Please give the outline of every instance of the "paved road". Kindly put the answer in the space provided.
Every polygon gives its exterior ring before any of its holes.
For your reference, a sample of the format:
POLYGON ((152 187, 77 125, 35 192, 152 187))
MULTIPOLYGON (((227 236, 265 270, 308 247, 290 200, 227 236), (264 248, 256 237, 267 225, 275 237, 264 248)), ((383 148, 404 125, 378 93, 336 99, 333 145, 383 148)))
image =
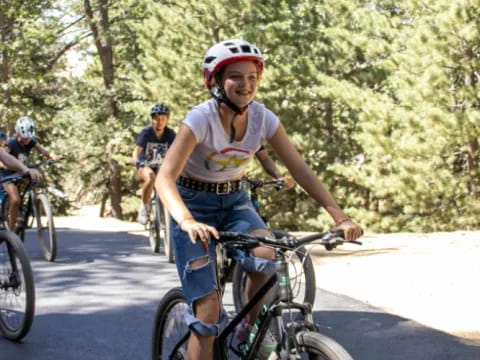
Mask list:
MULTIPOLYGON (((49 263, 43 260, 34 233, 27 233, 26 245, 30 254, 35 274, 37 296, 36 315, 31 331, 21 343, 10 342, 0 337, 0 360, 149 360, 151 329, 157 302, 168 289, 178 284, 175 267, 167 263, 162 256, 151 253, 146 237, 141 233, 87 231, 58 229, 59 252, 56 263, 49 263)), ((461 339, 423 326, 410 320, 386 313, 350 298, 323 291, 318 289, 315 316, 325 333, 343 344, 356 360, 423 360, 480 359, 480 347, 464 343, 461 339)), ((227 294, 225 303, 231 306, 231 297, 227 294)))

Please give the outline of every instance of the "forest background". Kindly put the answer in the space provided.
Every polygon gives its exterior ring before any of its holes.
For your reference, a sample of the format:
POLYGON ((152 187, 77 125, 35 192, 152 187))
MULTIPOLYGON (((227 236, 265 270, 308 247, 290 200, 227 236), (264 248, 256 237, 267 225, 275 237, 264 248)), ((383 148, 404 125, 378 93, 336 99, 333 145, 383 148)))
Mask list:
MULTIPOLYGON (((394 1, 327 0, 185 0, 165 1, 143 0, 0 0, 0 127, 13 136, 15 121, 21 115, 31 116, 37 123, 37 138, 42 145, 64 157, 63 161, 46 169, 48 181, 69 194, 69 202, 56 201, 57 215, 83 203, 99 203, 110 208, 113 217, 134 219, 139 203, 139 186, 132 166, 128 166, 138 132, 150 123, 149 108, 155 103, 166 103, 172 110, 170 125, 175 129, 193 105, 209 98, 202 77, 202 58, 207 48, 221 40, 242 38, 254 43, 264 52, 266 68, 257 99, 278 115, 296 147, 349 215, 371 232, 471 230, 480 228, 479 136, 480 132, 480 0, 394 1)), ((263 193, 265 215, 270 216, 272 226, 293 230, 315 231, 331 225, 331 219, 298 187, 293 190, 263 193)), ((247 170, 250 177, 264 177, 257 163, 247 170)))

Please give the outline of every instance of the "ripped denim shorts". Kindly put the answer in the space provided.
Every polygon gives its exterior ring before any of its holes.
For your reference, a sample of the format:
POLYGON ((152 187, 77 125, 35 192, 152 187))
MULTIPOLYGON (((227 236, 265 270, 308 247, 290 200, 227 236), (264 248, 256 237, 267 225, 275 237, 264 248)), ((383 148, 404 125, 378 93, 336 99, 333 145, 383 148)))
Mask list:
MULTIPOLYGON (((256 229, 267 229, 266 225, 254 209, 245 190, 226 194, 219 194, 194 190, 177 185, 180 195, 194 218, 198 221, 214 227, 219 231, 249 232, 256 229)), ((211 240, 207 254, 199 240, 195 245, 189 239, 187 233, 180 230, 178 224, 173 220, 172 225, 172 234, 174 241, 175 260, 185 297, 190 305, 196 300, 205 296, 218 289, 216 278, 215 241, 211 240), (204 265, 194 269, 189 263, 206 257, 209 261, 204 265)), ((273 263, 267 260, 250 257, 250 261, 258 260, 273 263)), ((249 265, 245 264, 246 271, 256 271, 248 269, 249 265)))

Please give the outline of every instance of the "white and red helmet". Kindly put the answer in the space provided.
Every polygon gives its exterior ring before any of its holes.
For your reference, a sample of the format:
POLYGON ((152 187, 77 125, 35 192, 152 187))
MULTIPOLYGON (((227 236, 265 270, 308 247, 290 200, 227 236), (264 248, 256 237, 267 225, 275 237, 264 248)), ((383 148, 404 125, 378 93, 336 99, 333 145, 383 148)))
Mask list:
POLYGON ((238 39, 231 39, 216 44, 207 50, 203 60, 204 82, 208 89, 210 89, 213 76, 223 67, 228 64, 238 61, 250 60, 256 62, 260 72, 262 72, 264 67, 264 59, 259 49, 247 41, 238 39))
POLYGON ((18 118, 18 119, 15 126, 16 133, 23 139, 32 138, 35 136, 35 124, 33 119, 27 116, 22 116, 18 118))

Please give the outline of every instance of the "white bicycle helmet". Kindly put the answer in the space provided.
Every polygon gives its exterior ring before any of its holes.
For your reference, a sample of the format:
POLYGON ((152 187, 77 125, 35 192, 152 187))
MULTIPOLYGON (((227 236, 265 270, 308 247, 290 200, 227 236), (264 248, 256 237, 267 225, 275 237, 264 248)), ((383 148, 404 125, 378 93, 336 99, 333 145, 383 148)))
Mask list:
POLYGON ((17 134, 23 139, 29 138, 33 138, 35 134, 35 124, 33 119, 29 117, 25 116, 22 116, 17 120, 15 128, 17 134))
POLYGON ((263 71, 264 61, 262 54, 258 48, 245 40, 235 39, 231 39, 216 44, 207 50, 203 61, 204 81, 208 89, 212 88, 211 81, 216 72, 221 68, 226 65, 236 61, 252 60, 256 62, 261 73, 263 71))

